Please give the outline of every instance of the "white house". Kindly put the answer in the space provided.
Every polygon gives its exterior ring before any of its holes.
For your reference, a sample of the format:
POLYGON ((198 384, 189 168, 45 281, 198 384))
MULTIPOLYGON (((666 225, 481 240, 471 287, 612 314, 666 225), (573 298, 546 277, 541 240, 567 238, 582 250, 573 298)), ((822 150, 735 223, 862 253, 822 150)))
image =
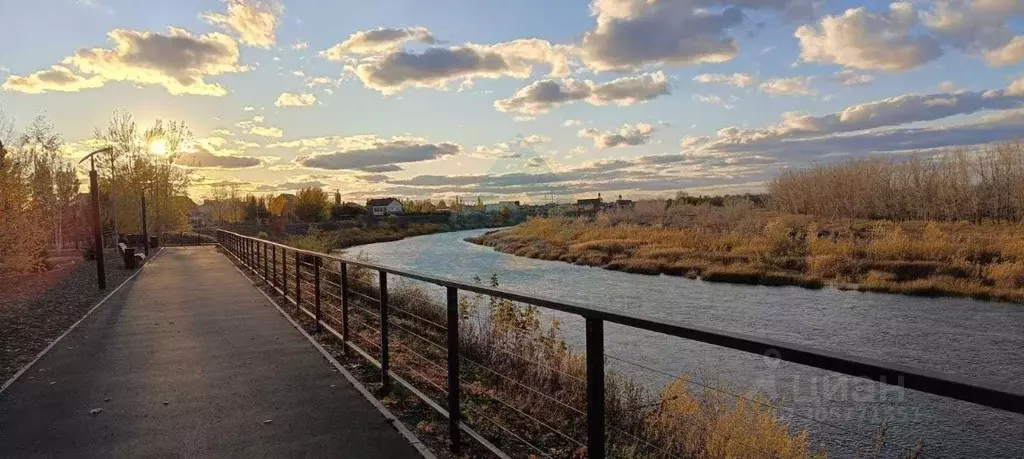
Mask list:
POLYGON ((501 201, 497 203, 487 204, 486 203, 484 211, 488 213, 496 213, 500 212, 505 209, 511 212, 517 211, 519 208, 519 201, 501 201))
POLYGON ((400 201, 394 198, 369 199, 366 206, 372 215, 376 216, 380 216, 402 214, 404 211, 403 207, 400 201))

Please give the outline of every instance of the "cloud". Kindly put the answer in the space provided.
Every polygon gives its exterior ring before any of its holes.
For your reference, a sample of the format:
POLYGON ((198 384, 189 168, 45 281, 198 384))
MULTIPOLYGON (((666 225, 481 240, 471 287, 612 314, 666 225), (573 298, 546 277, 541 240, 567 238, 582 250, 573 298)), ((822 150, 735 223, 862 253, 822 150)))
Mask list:
POLYGON ((986 51, 984 55, 984 59, 989 65, 999 67, 1013 65, 1024 61, 1024 36, 1016 36, 1012 40, 1002 47, 986 51))
POLYGON ((897 151, 975 145, 1016 137, 1024 125, 1024 109, 1024 90, 1017 94, 1009 88, 1005 91, 994 90, 973 92, 965 91, 927 95, 907 95, 849 106, 843 110, 820 116, 814 116, 796 113, 785 113, 781 123, 758 129, 744 130, 734 127, 720 129, 715 140, 697 141, 682 145, 685 152, 707 154, 729 154, 754 153, 779 157, 803 158, 817 156, 868 153, 882 151, 897 151), (997 114, 964 124, 923 127, 899 128, 904 125, 937 120, 953 116, 969 114, 996 109, 997 114))
POLYGON ((297 180, 287 181, 275 184, 263 184, 258 186, 254 191, 264 193, 271 192, 278 192, 297 191, 306 188, 323 188, 329 185, 321 180, 317 180, 297 180))
POLYGON ((582 100, 594 106, 612 105, 626 106, 647 102, 663 95, 671 95, 671 88, 664 73, 659 71, 651 73, 619 78, 605 83, 595 83, 589 80, 563 79, 559 80, 549 79, 535 81, 529 85, 518 90, 511 98, 495 101, 494 106, 498 111, 535 115, 546 113, 553 107, 582 100))
POLYGON ((573 119, 567 119, 560 125, 563 127, 572 127, 577 126, 583 124, 581 121, 573 119))
POLYGON ((534 65, 545 64, 552 66, 552 75, 568 74, 568 50, 539 39, 523 39, 491 45, 477 45, 471 44, 453 47, 431 47, 420 53, 398 50, 385 55, 369 57, 350 67, 350 71, 367 87, 388 95, 410 87, 446 89, 452 81, 461 81, 463 85, 471 84, 474 79, 481 78, 493 79, 507 76, 522 79, 532 75, 534 65))
POLYGON ((344 41, 320 52, 321 56, 333 61, 344 61, 347 56, 385 53, 395 51, 402 48, 406 43, 414 41, 429 44, 433 44, 437 42, 433 35, 425 27, 411 27, 399 29, 382 27, 375 29, 355 32, 344 41))
POLYGON ((492 145, 478 145, 474 152, 470 153, 470 156, 488 159, 505 159, 520 158, 523 154, 510 150, 514 147, 506 142, 503 142, 492 145))
POLYGON ((257 126, 252 126, 247 132, 250 134, 259 136, 268 137, 278 138, 283 136, 283 131, 280 129, 275 127, 257 126))
POLYGON ((304 85, 310 88, 321 86, 337 86, 340 81, 327 77, 307 77, 304 82, 304 85))
POLYGON ((981 56, 989 66, 1003 66, 1012 65, 1024 61, 1024 36, 1015 34, 1008 25, 1008 21, 1015 16, 1024 15, 1024 4, 1016 0, 934 0, 931 4, 932 8, 921 13, 922 21, 929 30, 945 43, 965 52, 981 56))
POLYGON ((832 78, 832 80, 846 86, 859 86, 868 85, 872 83, 875 78, 871 75, 858 73, 851 70, 844 70, 836 73, 832 78))
POLYGON ((713 105, 717 105, 727 109, 731 109, 735 106, 726 102, 720 97, 716 95, 704 94, 695 94, 691 96, 693 100, 703 103, 713 105))
POLYGON ((744 9, 767 9, 795 13, 811 2, 787 0, 594 0, 591 9, 597 21, 596 28, 583 36, 582 53, 586 65, 594 71, 622 71, 635 70, 648 65, 666 65, 681 66, 705 63, 719 63, 729 61, 739 53, 739 47, 729 32, 743 23, 746 16, 744 9))
POLYGON ((529 168, 534 168, 548 165, 547 160, 541 157, 533 157, 528 159, 525 166, 529 168))
POLYGON ((762 92, 773 95, 812 95, 818 92, 811 87, 811 81, 814 77, 793 77, 791 78, 782 78, 766 80, 759 85, 759 88, 762 92))
POLYGON ((939 57, 942 53, 939 43, 932 36, 914 34, 919 22, 917 10, 913 4, 908 2, 897 2, 890 5, 889 13, 873 13, 863 7, 847 10, 841 16, 824 16, 819 25, 803 25, 796 30, 795 35, 801 45, 801 59, 806 62, 842 65, 854 69, 900 72, 918 67, 939 57))
POLYGON ((1008 96, 1024 96, 1024 78, 1022 78, 1012 82, 1008 87, 1005 93, 1008 96))
POLYGON ((305 107, 313 105, 317 101, 316 96, 310 93, 298 94, 283 92, 278 98, 275 103, 275 106, 282 107, 305 107))
POLYGON ((309 48, 309 43, 305 41, 297 41, 292 45, 292 49, 297 50, 305 50, 309 48))
POLYGON ((305 167, 332 170, 358 170, 380 172, 380 167, 405 163, 426 161, 459 154, 463 149, 460 145, 452 143, 428 143, 421 139, 407 138, 384 139, 373 136, 357 136, 352 138, 341 138, 336 142, 346 146, 346 149, 328 153, 314 155, 297 159, 298 163, 305 167))
POLYGON ((275 44, 275 30, 284 8, 281 4, 274 1, 263 2, 252 0, 227 0, 227 14, 208 12, 201 15, 202 19, 211 24, 218 25, 237 33, 242 43, 259 48, 268 49, 275 44))
POLYGON ((258 158, 247 156, 217 155, 203 146, 197 146, 193 151, 180 154, 174 158, 174 164, 190 168, 215 169, 234 169, 254 167, 258 166, 262 163, 258 158))
POLYGON ((714 83, 721 84, 725 84, 739 88, 745 88, 753 86, 756 80, 752 75, 744 73, 720 74, 705 73, 694 77, 693 81, 703 84, 709 84, 714 83))
POLYGON ((39 71, 25 76, 10 76, 2 86, 2 89, 32 94, 37 94, 49 91, 76 92, 81 90, 102 87, 106 81, 100 77, 84 77, 74 73, 66 67, 54 65, 48 70, 39 71))
POLYGON ((577 134, 581 137, 592 138, 596 147, 601 148, 609 148, 621 146, 635 146, 648 143, 655 130, 650 124, 641 123, 636 125, 624 124, 618 133, 612 132, 602 132, 592 128, 582 130, 577 134))
POLYGON ((78 84, 78 88, 99 87, 109 81, 128 81, 141 85, 155 84, 164 86, 171 94, 224 95, 227 91, 218 84, 205 82, 203 77, 242 72, 248 69, 239 64, 239 50, 236 42, 226 35, 218 33, 196 36, 183 29, 171 27, 167 34, 116 29, 109 32, 108 36, 114 44, 113 49, 93 48, 80 49, 63 60, 63 66, 25 77, 12 76, 8 80, 14 90, 31 88, 39 92, 78 84), (44 85, 32 85, 33 82, 50 84, 49 89, 44 85))

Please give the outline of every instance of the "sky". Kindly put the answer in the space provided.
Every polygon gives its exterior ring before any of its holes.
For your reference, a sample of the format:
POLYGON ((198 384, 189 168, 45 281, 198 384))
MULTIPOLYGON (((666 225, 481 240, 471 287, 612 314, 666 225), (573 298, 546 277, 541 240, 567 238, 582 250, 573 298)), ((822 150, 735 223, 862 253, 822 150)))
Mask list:
POLYGON ((66 139, 69 157, 81 156, 97 145, 89 141, 95 128, 104 126, 115 110, 128 110, 145 126, 157 118, 185 121, 195 135, 175 161, 192 172, 190 195, 200 200, 228 186, 240 193, 283 193, 310 186, 339 191, 347 201, 388 195, 407 198, 560 201, 600 194, 640 198, 686 191, 692 194, 760 191, 767 180, 784 170, 865 157, 984 145, 1024 136, 1024 3, 1019 0, 914 0, 901 2, 818 0, 392 0, 387 2, 211 0, 148 1, 128 0, 0 0, 0 30, 25 40, 6 40, 0 56, 0 110, 21 128, 42 113, 66 139))

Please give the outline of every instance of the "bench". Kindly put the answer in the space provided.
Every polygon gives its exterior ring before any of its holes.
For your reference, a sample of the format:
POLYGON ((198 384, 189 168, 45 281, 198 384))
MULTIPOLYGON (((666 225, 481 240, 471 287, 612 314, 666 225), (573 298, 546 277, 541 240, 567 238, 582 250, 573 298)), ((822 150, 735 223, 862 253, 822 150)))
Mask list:
POLYGON ((126 269, 134 269, 140 265, 145 259, 145 254, 135 253, 134 247, 129 247, 124 243, 119 243, 117 246, 118 253, 122 258, 126 269))

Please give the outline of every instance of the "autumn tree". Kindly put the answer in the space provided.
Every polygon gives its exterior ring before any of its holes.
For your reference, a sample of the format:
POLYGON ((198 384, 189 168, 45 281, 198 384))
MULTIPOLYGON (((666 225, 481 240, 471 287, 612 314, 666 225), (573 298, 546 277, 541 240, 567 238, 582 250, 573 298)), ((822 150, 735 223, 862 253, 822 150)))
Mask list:
POLYGON ((191 138, 191 131, 182 122, 166 122, 158 119, 148 128, 140 128, 131 114, 125 111, 116 111, 105 129, 95 129, 95 144, 110 145, 111 149, 97 165, 103 174, 100 187, 110 196, 111 204, 102 208, 113 223, 115 237, 121 232, 141 232, 140 204, 144 194, 148 205, 147 224, 157 232, 184 229, 183 224, 187 221, 182 214, 182 208, 173 198, 186 195, 190 179, 187 171, 173 164, 174 160, 191 138))
POLYGON ((295 213, 299 220, 306 222, 318 222, 324 219, 327 211, 328 196, 321 188, 305 188, 299 191, 295 207, 295 213))

